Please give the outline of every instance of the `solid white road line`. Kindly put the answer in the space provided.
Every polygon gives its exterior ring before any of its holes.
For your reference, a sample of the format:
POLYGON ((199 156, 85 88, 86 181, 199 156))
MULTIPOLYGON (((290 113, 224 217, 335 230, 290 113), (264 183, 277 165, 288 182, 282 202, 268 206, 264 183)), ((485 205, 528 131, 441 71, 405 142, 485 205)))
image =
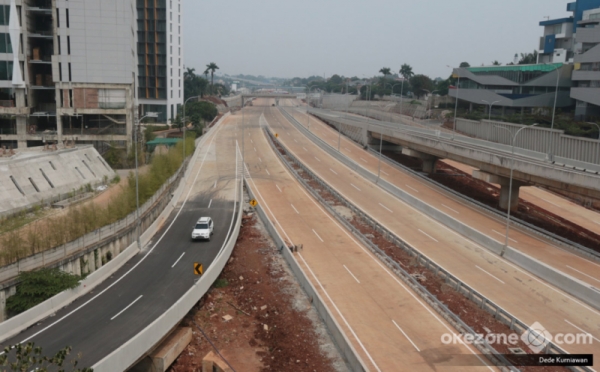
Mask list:
POLYGON ((270 176, 270 171, 269 173, 268 169, 265 169, 266 173, 270 176))
POLYGON ((330 171, 335 174, 338 175, 338 173, 334 171, 334 170, 330 168, 330 171))
POLYGON ((185 254, 185 253, 184 251, 181 255, 175 262, 172 266, 173 269, 176 265, 181 259, 185 254))
POLYGON ((594 280, 600 282, 600 280, 593 277, 572 267, 568 265, 565 266, 569 268, 572 270, 577 272, 594 280))
POLYGON ((281 192, 282 192, 281 188, 276 184, 276 186, 280 193, 281 192))
POLYGON ((293 204, 291 204, 292 207, 297 214, 300 214, 293 204))
POLYGON ((116 318, 124 312, 129 308, 132 306, 144 296, 142 295, 139 296, 139 297, 122 310, 110 319, 110 320, 114 320, 116 318))
POLYGON ((418 193, 420 192, 416 189, 406 184, 404 185, 409 188, 418 193))
POLYGON ((413 346, 417 351, 418 352, 420 352, 420 350, 416 345, 408 336, 394 320, 391 321, 394 323, 394 324, 406 338, 413 346))
POLYGON ((351 187, 352 186, 359 191, 361 191, 361 189, 356 186, 355 185, 351 183, 351 187))
POLYGON ((485 273, 495 279, 503 284, 505 284, 505 282, 488 272, 480 267, 476 265, 476 269, 477 268, 485 273))
POLYGON ((391 213, 393 213, 393 212, 392 210, 388 208, 384 205, 381 203, 379 203, 380 206, 387 210, 391 213))
POLYGON ((439 241, 431 236, 420 229, 418 229, 418 231, 425 235, 436 242, 440 242, 439 241))
POLYGON ((324 242, 323 240, 313 228, 312 230, 317 237, 322 241, 320 242, 324 242))
POLYGON ((211 205, 213 200, 211 199, 209 202, 207 209, 210 209, 211 205))
POLYGON ((452 208, 447 206, 448 205, 442 204, 442 206, 458 214, 460 214, 460 213, 452 208))
POLYGON ((361 157, 359 158, 366 163, 367 163, 369 162, 361 157))
POLYGON ((591 334, 583 329, 577 326, 571 322, 566 319, 564 319, 566 323, 570 324, 570 325, 579 330, 587 335, 588 335, 598 342, 600 342, 600 340, 599 339, 595 337, 591 334))
POLYGON ((315 156, 315 159, 320 162, 321 162, 320 159, 315 156))
MULTIPOLYGON (((494 232, 502 236, 506 236, 506 235, 493 229, 491 230, 494 232)), ((514 241, 512 242, 519 243, 516 240, 509 237, 509 240, 514 241)))
POLYGON ((356 277, 346 266, 347 265, 343 265, 343 266, 354 279, 360 284, 360 282, 356 277))

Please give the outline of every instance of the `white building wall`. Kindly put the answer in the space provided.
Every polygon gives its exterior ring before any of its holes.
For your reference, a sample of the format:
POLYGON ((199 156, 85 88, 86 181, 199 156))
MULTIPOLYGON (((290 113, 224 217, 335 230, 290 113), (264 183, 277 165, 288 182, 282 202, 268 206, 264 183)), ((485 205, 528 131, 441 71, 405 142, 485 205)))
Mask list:
POLYGON ((182 23, 182 0, 168 0, 167 6, 168 14, 167 22, 168 26, 167 39, 167 50, 168 56, 167 61, 168 79, 167 102, 167 116, 168 120, 173 120, 177 115, 178 105, 183 105, 184 100, 183 85, 183 74, 184 70, 183 61, 183 46, 182 23))

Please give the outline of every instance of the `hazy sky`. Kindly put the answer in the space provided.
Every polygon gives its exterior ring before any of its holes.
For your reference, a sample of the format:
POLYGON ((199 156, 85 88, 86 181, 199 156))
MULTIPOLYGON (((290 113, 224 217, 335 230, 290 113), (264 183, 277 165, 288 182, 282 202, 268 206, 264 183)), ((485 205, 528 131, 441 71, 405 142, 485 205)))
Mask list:
POLYGON ((397 73, 402 63, 411 64, 414 72, 436 77, 447 77, 451 71, 446 65, 456 66, 465 60, 472 65, 490 64, 495 59, 504 64, 512 61, 515 53, 530 52, 537 49, 543 30, 539 23, 547 17, 560 18, 571 15, 565 10, 569 0, 307 0, 183 0, 183 8, 185 65, 202 72, 208 62, 216 62, 222 73, 262 75, 272 77, 288 77, 318 75, 373 76, 383 67, 389 67, 397 73))

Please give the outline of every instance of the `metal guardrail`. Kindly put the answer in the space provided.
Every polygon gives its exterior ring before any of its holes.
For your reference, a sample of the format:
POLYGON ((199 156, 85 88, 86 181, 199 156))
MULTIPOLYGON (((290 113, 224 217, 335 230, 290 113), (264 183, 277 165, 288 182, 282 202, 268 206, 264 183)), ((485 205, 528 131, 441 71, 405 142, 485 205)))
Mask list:
MULTIPOLYGON (((282 162, 315 199, 364 245, 399 277, 416 292, 445 319, 453 325, 456 330, 463 334, 467 333, 475 336, 476 332, 441 302, 395 261, 351 224, 324 200, 275 148, 274 142, 281 146, 292 161, 321 186, 352 211, 356 215, 381 234, 389 241, 408 252, 411 256, 416 257, 416 262, 430 270, 443 279, 458 292, 461 293, 461 288, 467 289, 466 296, 477 304, 476 298, 480 299, 479 306, 489 312, 486 307, 493 303, 477 292, 467 286, 451 274, 419 253, 392 233, 372 220, 363 212, 343 197, 322 180, 295 157, 265 128, 271 146, 282 162)), ((512 371, 518 371, 507 359, 484 340, 480 345, 473 345, 484 354, 493 355, 496 360, 491 360, 495 365, 508 367, 512 371)), ((494 309, 500 309, 497 305, 494 309)), ((524 330, 529 329, 526 325, 524 330)), ((500 314, 496 312, 491 314, 500 314)))
MULTIPOLYGON (((437 264, 422 254, 416 249, 374 220, 368 215, 332 188, 315 174, 292 154, 268 131, 266 131, 271 141, 276 141, 286 152, 289 157, 321 186, 375 230, 380 233, 389 241, 416 258, 416 262, 429 269, 459 293, 463 295, 489 313, 496 319, 518 333, 522 333, 530 328, 526 324, 437 264)), ((404 275, 408 275, 412 280, 417 281, 399 265, 365 237, 324 201, 322 197, 314 191, 294 169, 287 163, 278 150, 273 148, 282 161, 315 198, 320 201, 322 205, 358 238, 370 248, 375 249, 375 254, 389 267, 394 269, 396 274, 401 273, 400 277, 405 281, 404 275)), ((568 355, 566 351, 549 341, 544 352, 549 354, 568 355)), ((304 132, 307 130, 283 109, 279 109, 287 118, 304 132)), ((594 370, 587 367, 572 367, 571 370, 590 372, 594 370)), ((412 288, 419 292, 419 287, 430 293, 416 281, 417 286, 412 288)), ((474 331, 452 313, 466 328, 472 332, 474 331)), ((442 309, 450 310, 440 302, 442 309)), ((441 310, 432 305, 438 312, 441 310)), ((438 302, 437 298, 431 295, 438 302)))

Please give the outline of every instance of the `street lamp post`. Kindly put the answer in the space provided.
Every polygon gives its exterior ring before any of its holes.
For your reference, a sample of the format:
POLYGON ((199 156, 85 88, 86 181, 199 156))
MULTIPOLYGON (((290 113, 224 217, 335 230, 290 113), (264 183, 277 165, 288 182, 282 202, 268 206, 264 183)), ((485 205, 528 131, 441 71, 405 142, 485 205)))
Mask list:
MULTIPOLYGON (((310 116, 309 112, 310 104, 308 100, 307 101, 307 115, 308 119, 307 124, 307 128, 310 132, 310 116)), ((314 87, 309 89, 309 97, 312 90, 313 89, 319 89, 318 87, 314 87)))
POLYGON ((509 191, 507 207, 507 212, 506 229, 505 240, 503 248, 501 252, 500 256, 503 256, 508 246, 509 234, 510 223, 511 207, 512 189, 513 177, 514 165, 515 145, 516 139, 520 132, 525 129, 538 125, 539 124, 534 124, 530 126, 525 126, 521 128, 513 135, 511 131, 504 127, 496 126, 496 127, 507 131, 512 138, 512 150, 511 165, 509 183, 509 191))
MULTIPOLYGON (((553 109, 551 125, 551 129, 553 129, 555 120, 555 116, 559 86, 560 73, 560 69, 557 67, 555 71, 556 71, 557 78, 556 79, 555 96, 553 109)), ((547 156, 549 161, 553 161, 553 153, 552 148, 553 140, 552 142, 553 137, 551 132, 550 135, 550 139, 548 149, 548 154, 547 156)))
POLYGON ((146 118, 157 118, 159 113, 153 112, 148 112, 146 115, 139 119, 134 130, 134 149, 135 161, 136 195, 136 222, 137 240, 138 248, 141 249, 140 234, 140 228, 139 207, 139 183, 138 160, 138 153, 137 148, 138 142, 137 133, 140 127, 142 121, 146 118))
MULTIPOLYGON (((453 133, 452 140, 454 140, 456 133, 456 126, 458 103, 459 98, 460 80, 460 75, 457 75, 457 81, 456 90, 455 109, 454 116, 453 129, 453 133)), ((447 67, 452 68, 451 66, 447 65, 447 67)))
MULTIPOLYGON (((497 101, 491 102, 491 103, 485 100, 482 100, 482 102, 486 103, 489 107, 489 113, 488 120, 490 123, 491 126, 491 116, 492 106, 497 103, 502 102, 498 100, 497 101)), ((490 138, 489 140, 490 134, 488 130, 488 139, 487 139, 489 142, 490 138)))
MULTIPOLYGON (((433 97, 433 93, 438 92, 440 92, 436 90, 432 91, 432 92, 426 89, 422 89, 423 91, 428 92, 431 96, 432 99, 433 97)), ((431 109, 431 105, 428 101, 428 108, 429 106, 428 111, 432 110, 431 109)), ((430 118, 429 116, 428 121, 430 118)))
MULTIPOLYGON (((398 85, 403 85, 403 81, 402 83, 398 83, 393 85, 389 83, 386 83, 386 85, 390 85, 392 89, 391 92, 391 98, 393 94, 394 87, 398 85)), ((392 113, 390 110, 390 122, 392 122, 392 113)))

